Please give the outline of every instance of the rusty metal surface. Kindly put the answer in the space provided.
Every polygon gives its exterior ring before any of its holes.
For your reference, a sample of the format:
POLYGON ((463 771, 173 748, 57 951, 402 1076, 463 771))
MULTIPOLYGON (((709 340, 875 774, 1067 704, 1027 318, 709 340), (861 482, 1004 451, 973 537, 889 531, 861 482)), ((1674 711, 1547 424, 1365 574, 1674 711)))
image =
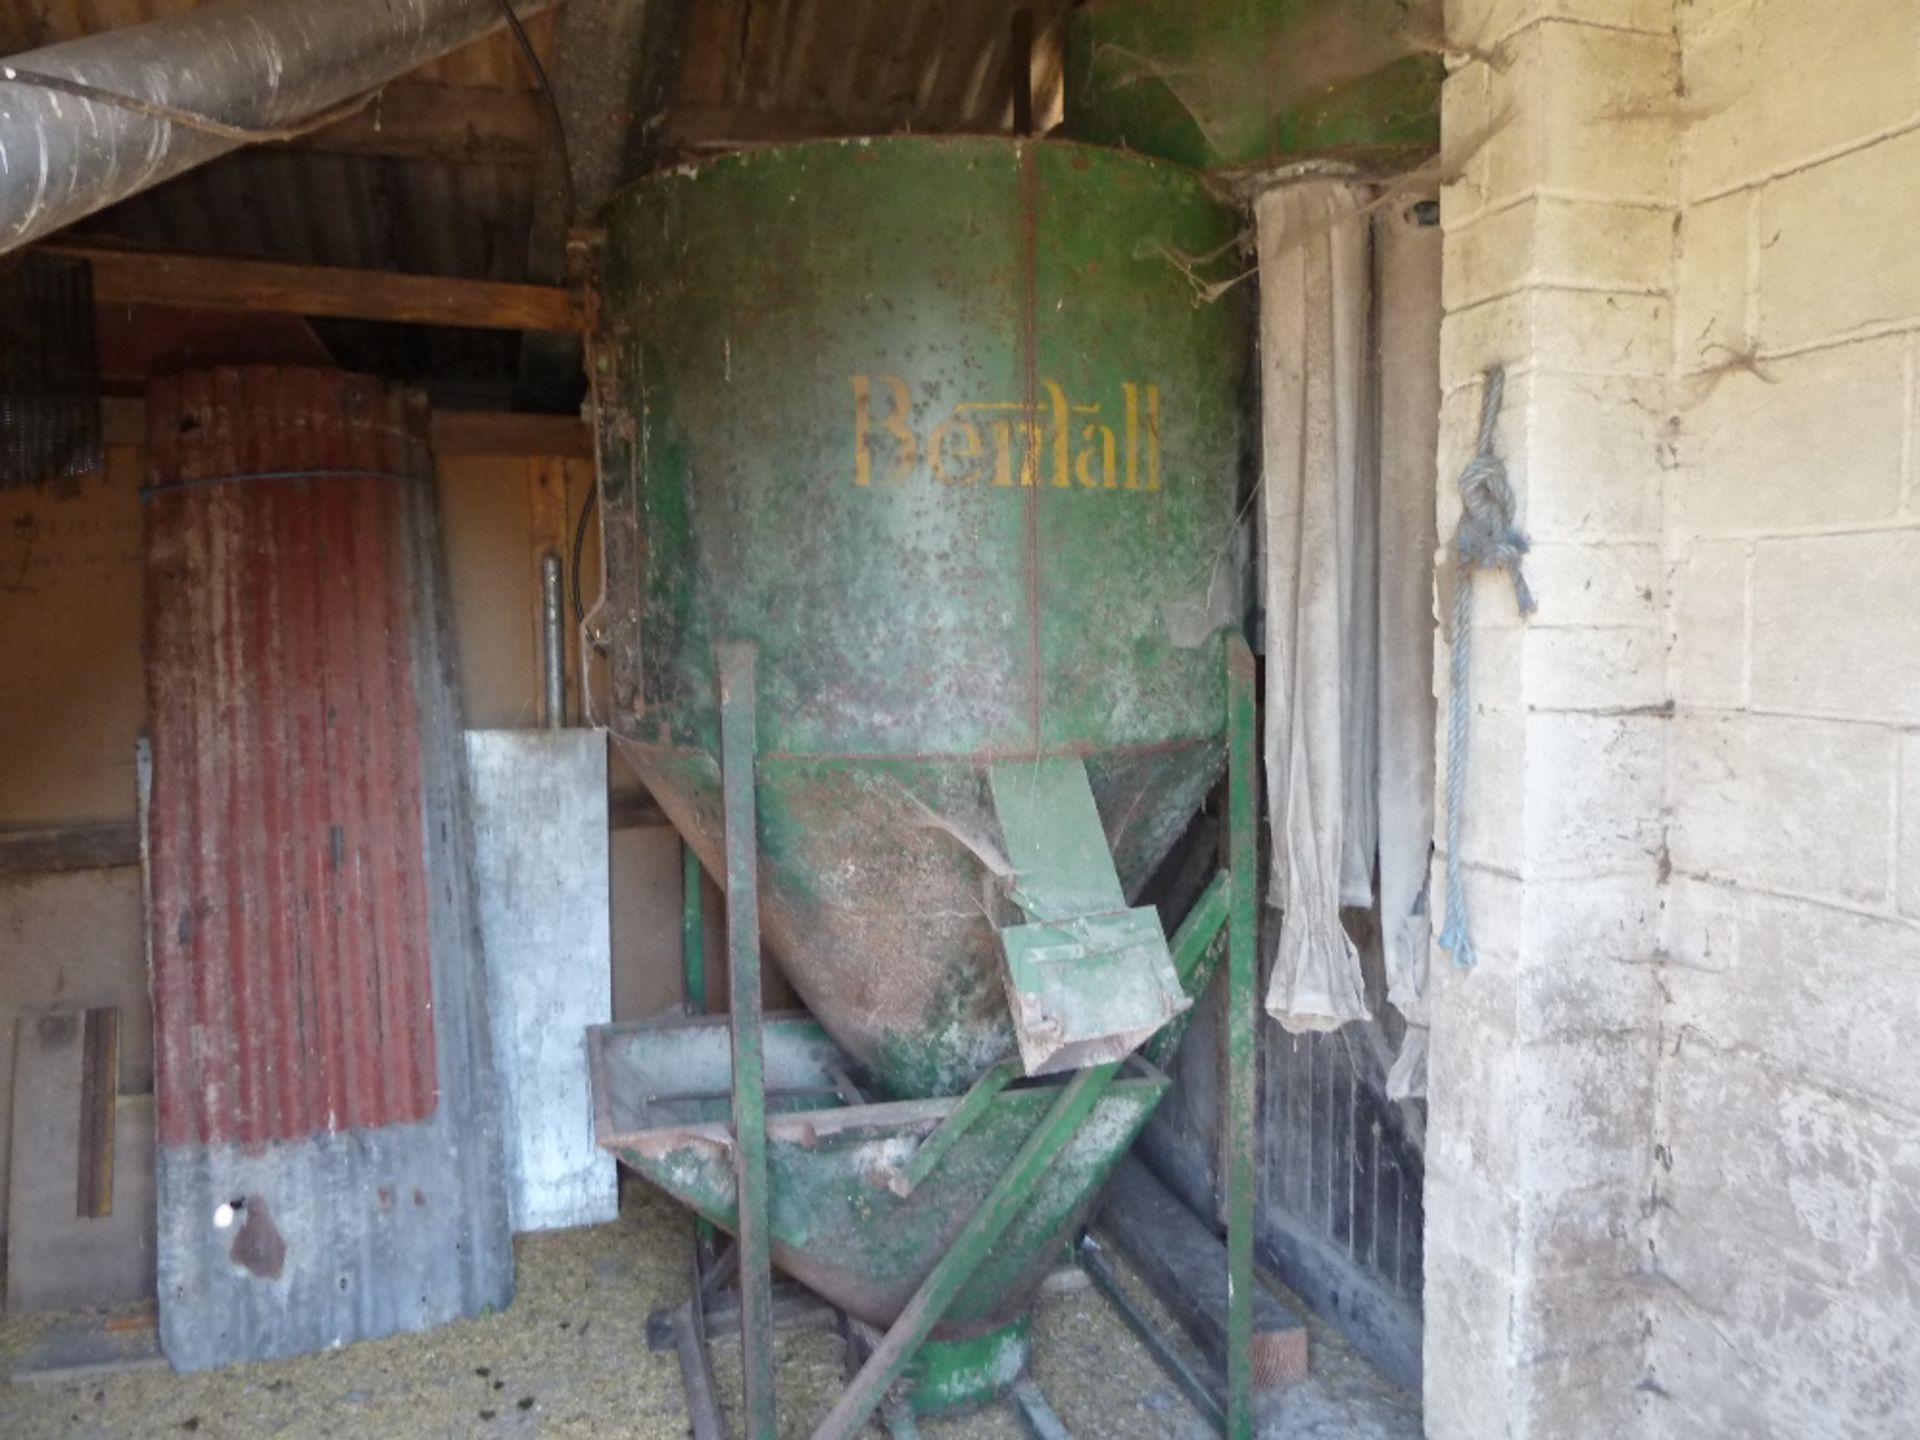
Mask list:
POLYGON ((153 385, 146 513, 149 927, 155 1008, 162 1344, 179 1369, 287 1353, 447 1319, 507 1300, 511 1262, 472 884, 462 749, 444 623, 424 408, 374 381, 333 371, 260 368, 189 373, 153 385))

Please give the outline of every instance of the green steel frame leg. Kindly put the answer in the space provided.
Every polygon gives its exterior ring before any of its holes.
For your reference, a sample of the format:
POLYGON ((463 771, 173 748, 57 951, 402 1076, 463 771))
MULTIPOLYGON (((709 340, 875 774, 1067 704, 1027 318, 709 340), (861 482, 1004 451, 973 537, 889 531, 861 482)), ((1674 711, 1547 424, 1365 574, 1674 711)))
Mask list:
POLYGON ((683 841, 683 891, 682 944, 685 1004, 688 1014, 696 1016, 706 1013, 707 994, 702 901, 702 869, 697 853, 683 841))
POLYGON ((1028 1203, 1032 1187, 1079 1128, 1119 1068, 1115 1062, 1081 1070, 1059 1089, 1052 1107, 1027 1138, 1011 1164, 978 1207, 816 1431, 812 1440, 853 1440, 906 1369, 916 1351, 1008 1225, 1028 1203))
MULTIPOLYGON (((689 1016, 704 1015, 707 1009, 707 984, 702 901, 702 869, 697 853, 683 840, 681 845, 683 860, 683 894, 682 939, 685 1009, 689 1016)), ((699 1252, 704 1259, 711 1259, 715 1246, 715 1229, 710 1221, 701 1216, 695 1220, 699 1252)))
POLYGON ((776 1440, 771 1268, 768 1210, 759 918, 757 893, 756 718, 755 648, 748 643, 718 646, 729 962, 741 1329, 747 1435, 753 1440, 776 1440))
POLYGON ((1255 1045, 1255 968, 1257 888, 1255 698, 1254 658, 1243 639, 1233 635, 1227 652, 1229 761, 1227 842, 1230 882, 1227 1043, 1228 1058, 1226 1174, 1229 1301, 1227 1357, 1228 1383, 1227 1440, 1252 1440, 1253 1227, 1256 1060, 1255 1045))

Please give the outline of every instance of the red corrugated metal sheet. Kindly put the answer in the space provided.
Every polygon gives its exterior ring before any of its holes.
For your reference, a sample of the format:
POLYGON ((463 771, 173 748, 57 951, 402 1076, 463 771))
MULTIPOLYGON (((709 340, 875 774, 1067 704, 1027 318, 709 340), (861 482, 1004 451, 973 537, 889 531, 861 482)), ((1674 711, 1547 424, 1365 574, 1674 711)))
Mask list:
POLYGON ((156 386, 148 507, 148 657, 154 769, 151 881, 160 1142, 258 1142, 425 1118, 435 1105, 419 750, 400 511, 422 472, 421 416, 374 381, 330 371, 230 370, 189 375, 156 386))
POLYGON ((334 371, 257 367, 181 375, 152 386, 146 534, 150 775, 146 809, 151 955, 155 998, 160 1341, 181 1370, 311 1350, 499 1308, 512 1296, 512 1257, 477 921, 464 769, 424 406, 379 382, 334 371))

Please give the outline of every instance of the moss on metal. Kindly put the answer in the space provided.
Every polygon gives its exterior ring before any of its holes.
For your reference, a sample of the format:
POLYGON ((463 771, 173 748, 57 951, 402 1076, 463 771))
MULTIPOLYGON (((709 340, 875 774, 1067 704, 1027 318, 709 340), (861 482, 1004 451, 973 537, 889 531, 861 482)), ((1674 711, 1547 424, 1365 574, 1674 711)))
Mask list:
MULTIPOLYGON (((769 1125, 768 1170, 773 1257, 780 1267, 871 1325, 889 1326, 1001 1176, 1060 1094, 1054 1085, 1003 1090, 909 1196, 896 1195, 885 1183, 949 1109, 943 1102, 911 1102, 783 1116, 769 1125)), ((1027 1310, 1034 1289, 1096 1199, 1107 1176, 1137 1135, 1170 1083, 1159 1072, 1140 1066, 1115 1079, 1020 1204, 1019 1213, 970 1274, 934 1335, 958 1339, 1008 1325, 1027 1310)), ((706 1124, 661 1131, 617 1148, 619 1159, 725 1230, 736 1226, 734 1173, 722 1117, 706 1124)))

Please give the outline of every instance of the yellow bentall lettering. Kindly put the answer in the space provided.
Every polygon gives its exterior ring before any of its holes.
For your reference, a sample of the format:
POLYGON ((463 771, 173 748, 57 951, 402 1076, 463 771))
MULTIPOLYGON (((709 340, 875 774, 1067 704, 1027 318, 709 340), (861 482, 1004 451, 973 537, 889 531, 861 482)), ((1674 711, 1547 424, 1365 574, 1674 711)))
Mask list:
MULTIPOLYGON (((892 398, 892 411, 881 423, 881 427, 898 441, 894 470, 889 479, 896 481, 904 479, 917 463, 917 437, 907 421, 911 408, 906 382, 898 375, 882 375, 878 377, 887 388, 892 398)), ((855 403, 855 484, 862 487, 870 486, 872 475, 871 416, 870 380, 867 375, 857 374, 851 377, 855 403)))
POLYGON ((979 478, 973 467, 969 466, 957 473, 949 473, 946 466, 949 439, 957 436, 962 444, 952 457, 959 460, 973 460, 983 454, 982 440, 978 429, 972 422, 954 417, 943 421, 934 428, 928 442, 928 457, 935 476, 945 483, 971 485, 979 478))
POLYGON ((1124 380, 1119 386, 1123 417, 1120 430, 1095 418, 1103 414, 1103 402, 1072 402, 1062 382, 1042 378, 1040 402, 980 400, 958 402, 923 440, 912 424, 913 398, 905 378, 894 374, 851 375, 855 406, 854 445, 855 485, 866 489, 874 483, 876 432, 894 441, 891 468, 880 477, 891 484, 904 480, 924 458, 932 478, 947 487, 986 484, 999 488, 1033 488, 1049 480, 1052 488, 1094 490, 1154 491, 1161 489, 1160 396, 1157 385, 1124 380), (1020 453, 1015 481, 1015 449, 1020 453))

